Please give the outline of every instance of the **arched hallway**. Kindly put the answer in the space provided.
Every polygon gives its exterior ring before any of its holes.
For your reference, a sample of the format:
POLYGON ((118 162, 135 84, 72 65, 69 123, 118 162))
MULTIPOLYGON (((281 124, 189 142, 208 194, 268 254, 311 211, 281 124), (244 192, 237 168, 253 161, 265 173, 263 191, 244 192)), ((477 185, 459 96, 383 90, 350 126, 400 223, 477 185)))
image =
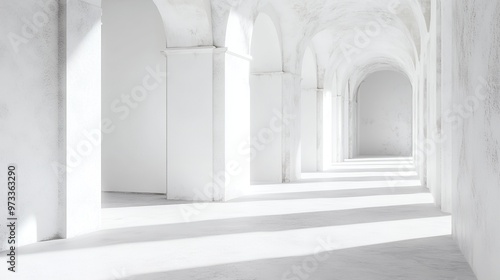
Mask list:
POLYGON ((5 186, 0 193, 0 260, 7 267, 0 270, 0 279, 90 279, 169 279, 372 280, 406 279, 500 280, 500 93, 500 2, 488 0, 195 0, 0 0, 0 169, 0 180, 5 186))

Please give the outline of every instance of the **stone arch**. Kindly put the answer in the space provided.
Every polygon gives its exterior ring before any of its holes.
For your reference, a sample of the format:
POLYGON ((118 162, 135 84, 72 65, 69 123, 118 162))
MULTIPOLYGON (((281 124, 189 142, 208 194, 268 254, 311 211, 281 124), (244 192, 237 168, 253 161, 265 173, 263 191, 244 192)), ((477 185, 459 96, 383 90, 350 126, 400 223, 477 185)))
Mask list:
POLYGON ((408 157, 412 155, 412 130, 413 94, 411 81, 405 73, 388 65, 374 69, 362 77, 360 82, 355 89, 355 102, 352 103, 354 107, 352 111, 355 112, 354 133, 353 137, 355 141, 353 149, 355 150, 354 156, 403 156, 408 157))
POLYGON ((253 158, 250 169, 251 175, 251 182, 255 184, 264 183, 282 183, 282 126, 281 121, 277 122, 277 114, 282 111, 283 95, 283 86, 282 57, 281 42, 278 30, 273 20, 267 13, 261 12, 256 18, 252 28, 251 47, 250 51, 252 56, 252 60, 250 64, 250 87, 251 91, 250 96, 250 136, 258 142, 253 149, 253 158))
POLYGON ((166 171, 166 118, 161 116, 166 116, 166 84, 164 78, 154 79, 147 71, 158 71, 162 73, 166 71, 165 57, 160 53, 165 49, 166 41, 164 26, 159 11, 152 0, 110 0, 102 2, 101 71, 101 106, 102 120, 114 123, 113 133, 103 132, 101 165, 102 169, 101 190, 119 192, 167 193, 166 171), (146 175, 148 179, 141 179, 134 175, 134 170, 146 175), (147 146, 144 139, 150 139, 147 146), (134 145, 137 149, 128 149, 134 145))
POLYGON ((257 72, 259 73, 266 72, 275 72, 282 71, 282 66, 283 62, 282 58, 281 41, 278 31, 271 17, 261 11, 257 17, 254 24, 251 41, 251 55, 253 59, 251 63, 251 73, 257 72))
POLYGON ((212 22, 211 5, 210 0, 187 1, 171 0, 153 0, 155 3, 162 17, 166 34, 167 42, 167 47, 172 48, 207 46, 213 46, 212 22), (186 18, 190 19, 188 22, 186 18))

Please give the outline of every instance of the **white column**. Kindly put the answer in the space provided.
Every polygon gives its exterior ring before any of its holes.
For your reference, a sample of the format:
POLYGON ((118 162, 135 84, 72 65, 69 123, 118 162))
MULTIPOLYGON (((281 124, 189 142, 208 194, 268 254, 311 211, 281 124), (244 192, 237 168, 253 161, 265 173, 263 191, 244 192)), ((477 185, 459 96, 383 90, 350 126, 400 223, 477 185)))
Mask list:
POLYGON ((301 113, 301 79, 300 75, 288 72, 285 72, 283 76, 283 133, 282 137, 283 142, 282 146, 283 176, 283 182, 291 182, 299 180, 301 175, 301 123, 300 119, 301 113))
POLYGON ((417 95, 417 102, 416 106, 417 110, 417 136, 415 150, 415 160, 420 178, 423 185, 426 185, 427 181, 427 155, 425 151, 426 149, 425 142, 426 144, 426 126, 427 120, 426 99, 427 95, 426 76, 426 67, 423 63, 426 59, 426 55, 427 51, 423 51, 425 52, 421 58, 422 61, 419 66, 419 75, 417 95))
POLYGON ((350 80, 348 86, 348 91, 346 103, 347 109, 346 111, 347 115, 345 120, 347 120, 346 135, 347 139, 346 140, 346 144, 347 158, 355 158, 357 155, 356 151, 357 149, 357 99, 357 95, 350 80))
POLYGON ((101 27, 101 7, 78 0, 60 1, 59 44, 59 72, 60 86, 59 109, 59 160, 57 164, 59 169, 61 216, 61 237, 68 238, 97 230, 100 224, 101 194, 101 27))
POLYGON ((327 155, 331 154, 331 148, 332 144, 330 135, 331 121, 331 117, 328 116, 331 114, 331 104, 330 100, 326 95, 327 91, 323 89, 317 89, 317 152, 317 171, 324 171, 328 167, 332 157, 327 155))
POLYGON ((329 135, 332 143, 330 147, 325 149, 326 154, 325 159, 326 164, 337 163, 342 161, 342 139, 343 135, 342 130, 343 104, 343 100, 342 95, 338 89, 335 74, 334 83, 331 89, 325 91, 325 97, 330 100, 327 104, 325 101, 325 105, 327 108, 325 112, 325 119, 330 121, 329 125, 326 121, 324 126, 328 126, 328 130, 324 131, 329 131, 329 135))
POLYGON ((213 149, 214 144, 213 125, 214 116, 213 91, 213 54, 215 47, 186 48, 177 48, 167 49, 164 53, 167 57, 167 188, 167 195, 168 199, 185 200, 195 200, 210 201, 214 200, 213 175, 214 166, 213 149))
POLYGON ((251 150, 251 182, 256 184, 269 183, 280 183, 283 181, 281 152, 282 154, 282 129, 283 121, 281 117, 283 109, 283 72, 278 72, 252 73, 250 82, 251 86, 251 140, 246 147, 251 150))
POLYGON ((168 199, 176 199, 200 201, 226 201, 242 195, 250 182, 250 150, 246 147, 250 141, 250 102, 249 67, 250 57, 229 52, 226 48, 216 48, 212 46, 180 48, 170 48, 164 52, 167 57, 167 193, 168 199))
POLYGON ((301 169, 305 172, 314 172, 318 171, 318 159, 319 153, 318 149, 319 135, 319 109, 318 88, 302 88, 301 105, 301 169))
POLYGON ((350 141, 349 136, 349 124, 350 116, 349 112, 350 102, 349 85, 346 86, 342 93, 341 100, 341 118, 340 122, 341 128, 341 150, 340 161, 345 161, 343 160, 349 159, 349 146, 350 148, 349 141, 350 141))

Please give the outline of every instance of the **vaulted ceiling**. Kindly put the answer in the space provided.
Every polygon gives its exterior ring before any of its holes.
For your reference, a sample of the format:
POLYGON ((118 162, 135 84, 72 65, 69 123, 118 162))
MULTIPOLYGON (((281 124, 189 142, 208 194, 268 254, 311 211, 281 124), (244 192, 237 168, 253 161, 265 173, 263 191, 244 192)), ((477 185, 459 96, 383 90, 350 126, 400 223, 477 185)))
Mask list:
POLYGON ((355 77, 362 77, 373 70, 389 68, 405 73, 411 80, 417 71, 417 66, 427 43, 428 29, 430 22, 430 0, 205 0, 193 1, 171 0, 154 0, 162 15, 167 35, 167 46, 172 47, 182 47, 212 45, 220 47, 227 47, 235 53, 250 54, 253 24, 259 13, 265 13, 272 18, 278 32, 282 46, 283 70, 300 74, 303 55, 308 47, 315 52, 318 63, 318 86, 333 79, 334 74, 345 83, 355 77), (185 21, 186 17, 197 19, 192 21, 185 21))

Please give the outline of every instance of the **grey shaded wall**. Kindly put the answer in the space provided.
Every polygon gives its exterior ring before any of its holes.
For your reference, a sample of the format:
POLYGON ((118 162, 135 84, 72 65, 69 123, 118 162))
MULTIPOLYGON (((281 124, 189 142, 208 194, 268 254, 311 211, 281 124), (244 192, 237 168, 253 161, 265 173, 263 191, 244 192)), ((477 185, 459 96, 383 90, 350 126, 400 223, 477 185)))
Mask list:
POLYGON ((381 71, 370 75, 366 78, 359 88, 357 96, 357 111, 358 115, 357 128, 357 152, 358 156, 411 156, 412 150, 412 87, 409 80, 403 74, 393 71, 381 71))
POLYGON ((453 192, 454 235, 480 280, 493 280, 500 279, 500 193, 500 94, 500 2, 487 0, 464 0, 451 2, 454 20, 453 31, 454 64, 453 81, 453 101, 456 109, 446 116, 454 123, 453 172, 457 185, 453 192))

